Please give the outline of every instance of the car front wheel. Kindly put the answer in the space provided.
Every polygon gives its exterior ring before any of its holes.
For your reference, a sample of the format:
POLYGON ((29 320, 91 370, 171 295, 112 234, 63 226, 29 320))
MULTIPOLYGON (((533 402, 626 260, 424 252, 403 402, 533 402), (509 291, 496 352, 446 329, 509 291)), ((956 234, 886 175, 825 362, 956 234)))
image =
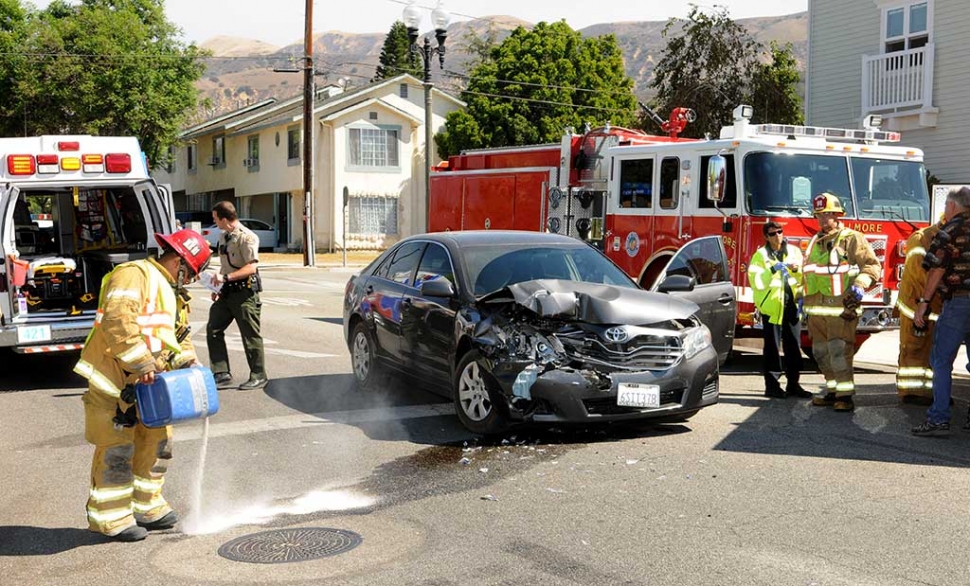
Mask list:
POLYGON ((495 384, 484 367, 482 355, 476 351, 471 351, 464 356, 458 366, 454 386, 454 401, 457 414, 462 424, 473 433, 484 435, 500 433, 506 429, 508 419, 505 413, 505 406, 500 392, 495 388, 495 384))
POLYGON ((380 366, 377 361, 375 344, 364 322, 359 322, 354 328, 352 337, 351 354, 353 371, 359 387, 364 388, 370 387, 379 376, 380 366))

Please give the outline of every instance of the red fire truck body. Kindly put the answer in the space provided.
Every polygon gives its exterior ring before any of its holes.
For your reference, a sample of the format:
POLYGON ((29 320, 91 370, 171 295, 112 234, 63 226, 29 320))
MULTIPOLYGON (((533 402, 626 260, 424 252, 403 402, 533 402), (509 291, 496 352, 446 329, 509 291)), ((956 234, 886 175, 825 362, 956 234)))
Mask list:
POLYGON ((733 126, 725 127, 717 140, 693 140, 606 128, 580 135, 567 133, 560 144, 470 151, 450 158, 447 169, 432 173, 430 231, 480 229, 542 230, 573 235, 591 241, 644 287, 650 288, 675 251, 692 238, 717 234, 723 236, 730 275, 698 275, 698 286, 727 279, 735 284, 738 303, 738 336, 753 335, 759 320, 746 274, 749 259, 765 241, 761 229, 770 218, 783 223, 787 241, 804 250, 819 227, 810 207, 813 195, 825 191, 837 194, 846 210, 844 225, 864 233, 882 263, 883 279, 866 293, 859 331, 863 335, 897 326, 892 314, 905 257, 904 244, 909 234, 929 223, 930 206, 921 150, 885 144, 899 140, 899 134, 871 128, 857 130, 785 125, 750 125, 750 107, 738 107, 733 126), (721 202, 711 199, 710 158, 724 158, 726 174, 721 202))

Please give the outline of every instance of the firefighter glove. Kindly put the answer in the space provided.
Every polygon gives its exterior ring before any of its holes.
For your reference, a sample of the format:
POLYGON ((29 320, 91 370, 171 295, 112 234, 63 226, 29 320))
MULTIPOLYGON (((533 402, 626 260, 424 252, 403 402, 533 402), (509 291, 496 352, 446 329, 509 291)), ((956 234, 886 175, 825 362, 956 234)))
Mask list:
POLYGON ((849 290, 855 297, 857 301, 861 301, 863 297, 864 293, 863 289, 857 286, 852 286, 849 290))
POLYGON ((135 385, 131 384, 127 384, 124 388, 121 393, 120 397, 123 402, 128 404, 132 404, 136 403, 136 394, 135 385))
POLYGON ((786 266, 785 264, 781 262, 776 262, 771 268, 772 272, 784 271, 786 270, 786 266))

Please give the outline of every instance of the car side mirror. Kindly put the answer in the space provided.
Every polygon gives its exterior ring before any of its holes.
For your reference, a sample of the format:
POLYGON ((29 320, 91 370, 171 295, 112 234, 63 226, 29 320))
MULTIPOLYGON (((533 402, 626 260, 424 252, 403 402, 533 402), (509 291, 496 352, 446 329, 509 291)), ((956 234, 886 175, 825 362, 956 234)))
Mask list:
POLYGON ((695 288, 696 282, 695 278, 683 275, 669 275, 658 286, 657 291, 662 293, 681 292, 687 292, 691 291, 695 288))
POLYGON ((421 296, 449 298, 455 297, 456 293, 454 287, 450 281, 443 277, 437 277, 424 281, 420 285, 421 296))

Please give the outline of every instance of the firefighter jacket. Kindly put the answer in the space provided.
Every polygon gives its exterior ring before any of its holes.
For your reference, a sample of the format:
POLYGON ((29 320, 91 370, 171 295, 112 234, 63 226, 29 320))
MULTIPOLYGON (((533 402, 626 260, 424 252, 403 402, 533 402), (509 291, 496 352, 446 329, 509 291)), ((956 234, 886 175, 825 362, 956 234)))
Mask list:
POLYGON ((112 398, 119 398, 124 387, 135 382, 143 375, 153 371, 165 371, 177 368, 196 359, 195 351, 188 335, 188 295, 176 295, 174 278, 154 258, 121 264, 103 278, 95 324, 86 341, 79 361, 73 370, 89 381, 90 387, 112 398))
MULTIPOLYGON (((837 307, 823 303, 815 303, 808 298, 819 294, 826 297, 841 297, 849 287, 855 285, 866 291, 881 278, 880 262, 862 233, 846 228, 840 223, 836 229, 826 233, 819 232, 810 241, 803 271, 806 301, 804 309, 806 314, 833 317, 841 315, 843 311, 841 304, 837 307)), ((861 303, 855 310, 859 316, 863 309, 861 303)))
MULTIPOLYGON (((941 224, 937 223, 918 230, 909 237, 906 243, 906 258, 900 283, 897 304, 900 314, 911 320, 915 318, 916 300, 922 296, 927 279, 927 272, 922 265, 927 250, 931 242, 941 228, 941 224)), ((936 321, 942 309, 943 299, 937 295, 930 300, 928 320, 936 321)))
POLYGON ((782 324, 785 306, 786 286, 790 289, 793 302, 801 297, 802 293, 800 268, 803 261, 800 250, 786 242, 779 252, 770 252, 767 244, 759 248, 751 258, 748 270, 748 278, 754 294, 755 305, 761 313, 769 317, 769 322, 773 324, 782 324), (795 266, 784 270, 774 271, 772 267, 779 262, 795 266))

